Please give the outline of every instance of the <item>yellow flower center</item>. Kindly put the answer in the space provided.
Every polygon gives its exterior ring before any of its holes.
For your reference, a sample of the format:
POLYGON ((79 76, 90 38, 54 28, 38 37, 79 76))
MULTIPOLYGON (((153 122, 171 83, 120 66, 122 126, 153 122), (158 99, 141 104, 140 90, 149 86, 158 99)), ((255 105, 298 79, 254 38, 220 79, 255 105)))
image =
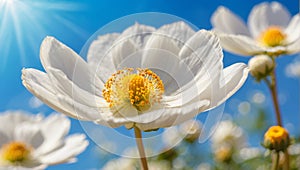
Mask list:
POLYGON ((30 153, 30 149, 24 143, 20 142, 12 142, 7 144, 6 144, 2 146, 1 150, 2 154, 2 158, 3 156, 4 160, 6 160, 12 163, 22 162, 23 161, 28 158, 30 153))
POLYGON ((282 45, 282 44, 286 38, 286 34, 282 32, 282 31, 279 27, 273 26, 271 26, 262 33, 260 37, 261 42, 265 45, 270 47, 274 47, 277 46, 282 45))
POLYGON ((106 101, 110 104, 110 109, 116 109, 126 104, 130 104, 135 107, 139 111, 145 111, 149 109, 153 103, 160 101, 164 92, 164 86, 162 80, 155 73, 148 69, 140 69, 126 68, 128 69, 120 70, 111 76, 105 84, 103 91, 103 96, 106 101))
POLYGON ((265 138, 269 139, 272 142, 278 142, 287 138, 288 134, 288 132, 283 128, 279 126, 273 126, 266 132, 265 137, 265 138))

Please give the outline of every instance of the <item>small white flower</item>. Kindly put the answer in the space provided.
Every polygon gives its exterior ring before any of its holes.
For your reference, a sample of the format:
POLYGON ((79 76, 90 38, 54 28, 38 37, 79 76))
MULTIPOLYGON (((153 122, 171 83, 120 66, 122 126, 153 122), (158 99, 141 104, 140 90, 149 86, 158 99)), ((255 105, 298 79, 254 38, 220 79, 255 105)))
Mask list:
POLYGON ((70 121, 63 115, 54 114, 46 118, 39 115, 30 115, 22 111, 8 111, 0 114, 0 168, 17 169, 43 169, 50 165, 72 162, 76 161, 76 156, 85 150, 89 142, 85 140, 85 135, 81 134, 76 134, 66 137, 67 134, 70 128, 70 121))
POLYGON ((183 138, 179 131, 178 127, 174 126, 173 127, 167 128, 164 129, 164 132, 162 136, 162 139, 165 145, 169 148, 169 147, 171 148, 178 145, 183 139, 183 138))
MULTIPOLYGON (((101 169, 102 170, 118 170, 122 169, 127 170, 138 170, 139 164, 139 163, 138 159, 122 158, 117 158, 107 162, 101 169)), ((151 161, 151 159, 148 163, 148 166, 149 170, 171 170, 171 166, 170 168, 169 162, 165 161, 151 161)))
POLYGON ((226 145, 232 147, 236 148, 234 149, 240 149, 244 147, 245 145, 246 140, 245 135, 242 128, 234 124, 232 121, 231 121, 228 120, 220 122, 217 126, 218 126, 211 138, 213 149, 216 149, 223 145, 223 146, 226 145))
POLYGON ((239 157, 243 160, 241 161, 245 161, 251 159, 256 158, 263 155, 263 150, 262 150, 259 148, 251 147, 253 148, 242 148, 239 152, 239 157))
POLYGON ((179 130, 181 134, 184 138, 186 141, 193 142, 199 138, 201 131, 202 126, 201 122, 197 120, 196 120, 193 119, 189 120, 183 123, 179 126, 179 130))
POLYGON ((222 47, 230 52, 242 55, 250 55, 267 54, 272 55, 287 54, 291 54, 300 52, 300 15, 298 14, 291 18, 290 14, 279 2, 264 2, 254 7, 248 17, 248 28, 241 18, 237 16, 228 9, 222 6, 218 8, 211 18, 211 21, 214 29, 220 38, 222 47))
POLYGON ((247 66, 240 62, 223 69, 223 54, 218 42, 218 38, 210 32, 203 30, 196 32, 182 22, 178 22, 169 25, 165 25, 158 29, 148 26, 136 24, 128 28, 122 33, 109 34, 101 36, 90 45, 87 62, 69 48, 52 37, 46 37, 41 46, 40 58, 46 73, 33 69, 23 69, 22 76, 24 86, 42 101, 54 109, 67 115, 80 120, 93 121, 100 124, 112 127, 118 127, 124 125, 128 128, 135 126, 143 130, 149 130, 176 125, 192 118, 200 112, 213 108, 222 103, 237 91, 243 84, 247 78, 248 70, 247 66))
POLYGON ((170 163, 168 161, 164 160, 160 160, 158 161, 149 161, 149 170, 171 170, 172 168, 170 167, 170 163))
POLYGON ((299 143, 295 143, 297 144, 290 145, 288 149, 290 155, 300 155, 300 144, 299 143))
POLYGON ((104 165, 101 169, 104 170, 118 170, 122 169, 131 170, 137 170, 138 168, 137 169, 138 165, 138 161, 137 163, 136 159, 124 158, 119 158, 111 160, 104 165))
POLYGON ((270 57, 266 55, 258 55, 251 58, 248 63, 249 70, 251 75, 257 79, 258 80, 262 79, 266 77, 271 73, 275 66, 274 62, 271 57, 270 57))

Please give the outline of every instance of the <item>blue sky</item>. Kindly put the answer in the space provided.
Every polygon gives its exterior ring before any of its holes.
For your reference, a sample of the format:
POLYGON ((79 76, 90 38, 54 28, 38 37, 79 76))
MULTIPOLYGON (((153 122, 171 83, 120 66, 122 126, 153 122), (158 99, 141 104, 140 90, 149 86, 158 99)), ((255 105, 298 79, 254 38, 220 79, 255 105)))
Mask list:
MULTIPOLYGON (((100 28, 106 24, 121 17, 131 14, 143 12, 160 12, 172 14, 182 18, 197 26, 198 28, 211 29, 210 18, 217 7, 221 5, 225 6, 246 20, 252 7, 263 1, 257 0, 238 1, 228 0, 212 0, 208 1, 200 0, 154 0, 150 1, 144 0, 132 0, 128 1, 114 0, 64 0, 41 0, 37 1, 33 0, 5 0, 10 2, 11 7, 0 7, 0 102, 0 111, 21 109, 35 113, 43 112, 46 115, 54 111, 46 106, 35 107, 31 107, 29 103, 32 96, 21 84, 21 69, 30 67, 42 69, 39 59, 39 48, 42 40, 45 36, 50 35, 55 37, 79 53, 81 49, 90 36, 100 28)), ((299 110, 299 80, 287 77, 284 70, 288 63, 292 62, 296 56, 281 57, 278 61, 278 73, 279 92, 282 102, 281 107, 283 114, 283 120, 285 124, 292 123, 295 127, 299 126, 300 117, 299 110)), ((267 97, 264 107, 271 112, 273 112, 267 89, 265 85, 256 83, 250 76, 244 86, 227 103, 225 112, 230 113, 234 119, 237 115, 237 109, 230 107, 230 102, 239 101, 246 101, 250 100, 252 94, 256 91, 262 91, 267 97)), ((67 165, 59 165, 48 169, 92 169, 101 166, 100 161, 94 149, 95 145, 90 141, 91 145, 84 153, 80 155, 78 163, 67 165)), ((280 0, 279 2, 286 6, 292 15, 299 13, 299 2, 296 0, 280 0)), ((238 62, 247 62, 248 58, 238 56, 225 52, 224 63, 225 66, 238 62)), ((78 121, 72 119, 72 126, 71 133, 84 133, 78 121)), ((300 135, 298 131, 294 128, 291 128, 292 133, 300 135)), ((1 5, 4 0, 0 0, 1 5)), ((274 116, 270 119, 274 120, 274 116)))

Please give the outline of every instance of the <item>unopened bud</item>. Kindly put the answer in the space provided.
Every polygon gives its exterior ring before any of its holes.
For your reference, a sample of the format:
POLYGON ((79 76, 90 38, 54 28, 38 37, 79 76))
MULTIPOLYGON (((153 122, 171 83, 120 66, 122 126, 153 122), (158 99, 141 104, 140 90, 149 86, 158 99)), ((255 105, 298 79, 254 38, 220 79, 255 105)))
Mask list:
POLYGON ((267 77, 273 71, 274 67, 274 63, 271 57, 270 57, 266 55, 258 55, 253 57, 249 60, 248 65, 250 70, 250 74, 254 77, 255 77, 255 79, 259 81, 260 80, 267 77))
POLYGON ((277 152, 286 150, 290 144, 289 135, 289 134, 287 131, 287 130, 280 126, 273 126, 268 129, 269 130, 265 133, 264 138, 264 143, 263 145, 267 148, 271 150, 273 150, 277 151, 277 152))

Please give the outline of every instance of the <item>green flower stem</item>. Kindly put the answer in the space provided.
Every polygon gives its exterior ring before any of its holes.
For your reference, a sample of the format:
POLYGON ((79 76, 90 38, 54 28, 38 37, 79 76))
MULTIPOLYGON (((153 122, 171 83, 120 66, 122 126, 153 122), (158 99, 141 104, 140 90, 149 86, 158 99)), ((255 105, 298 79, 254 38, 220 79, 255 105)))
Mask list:
POLYGON ((277 124, 280 126, 282 126, 282 122, 280 110, 279 105, 277 94, 277 85, 276 76, 275 69, 274 69, 271 74, 271 82, 269 86, 271 93, 274 106, 276 115, 277 124))
MULTIPOLYGON (((265 79, 266 83, 267 83, 271 93, 273 103, 275 110, 276 117, 277 123, 279 126, 283 127, 282 124, 281 114, 280 110, 279 105, 277 94, 277 88, 276 71, 276 66, 275 57, 272 57, 273 63, 274 61, 274 66, 275 66, 273 70, 270 75, 271 79, 271 83, 268 79, 265 79)), ((287 150, 287 148, 284 152, 285 161, 284 164, 284 168, 285 170, 289 170, 289 154, 287 150)), ((279 156, 279 153, 278 154, 279 156)))
POLYGON ((273 170, 279 170, 279 161, 280 153, 279 152, 275 152, 275 159, 273 160, 272 169, 273 170))
POLYGON ((142 135, 141 131, 138 127, 134 126, 134 129, 135 137, 138 149, 140 157, 141 164, 143 168, 143 170, 148 170, 148 166, 146 157, 145 152, 144 145, 143 147, 142 135))
POLYGON ((285 162, 284 167, 283 166, 284 170, 289 170, 290 169, 289 166, 289 154, 287 148, 284 152, 284 156, 285 160, 284 158, 285 162))

